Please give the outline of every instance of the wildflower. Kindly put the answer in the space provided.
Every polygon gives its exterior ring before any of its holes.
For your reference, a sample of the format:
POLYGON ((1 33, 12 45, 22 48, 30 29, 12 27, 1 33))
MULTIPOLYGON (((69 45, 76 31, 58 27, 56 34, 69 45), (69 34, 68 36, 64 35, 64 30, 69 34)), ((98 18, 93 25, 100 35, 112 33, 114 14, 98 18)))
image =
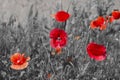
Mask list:
POLYGON ((28 62, 30 59, 30 57, 25 57, 25 55, 24 54, 16 53, 14 54, 10 57, 10 59, 12 63, 12 65, 10 67, 13 69, 17 70, 21 70, 27 68, 28 64, 27 60, 28 62))
POLYGON ((104 17, 100 16, 95 20, 91 21, 90 26, 92 29, 99 28, 101 30, 105 30, 106 29, 107 21, 104 17))
POLYGON ((120 19, 120 11, 116 10, 115 9, 112 13, 113 18, 117 20, 118 19, 120 19))
POLYGON ((65 22, 70 16, 70 14, 66 12, 61 10, 62 11, 58 11, 55 15, 54 13, 52 16, 56 21, 61 22, 65 22))
POLYGON ((120 11, 116 10, 112 11, 111 17, 110 15, 109 18, 110 23, 114 21, 115 20, 116 20, 120 19, 120 11))
POLYGON ((89 57, 98 61, 102 61, 102 60, 106 59, 106 47, 102 46, 104 45, 97 44, 93 42, 92 42, 87 45, 87 49, 86 49, 89 56, 89 57))
POLYGON ((67 33, 63 30, 58 28, 54 28, 56 29, 51 30, 50 35, 50 39, 51 37, 50 43, 51 47, 56 48, 59 46, 60 47, 64 47, 67 43, 67 33))

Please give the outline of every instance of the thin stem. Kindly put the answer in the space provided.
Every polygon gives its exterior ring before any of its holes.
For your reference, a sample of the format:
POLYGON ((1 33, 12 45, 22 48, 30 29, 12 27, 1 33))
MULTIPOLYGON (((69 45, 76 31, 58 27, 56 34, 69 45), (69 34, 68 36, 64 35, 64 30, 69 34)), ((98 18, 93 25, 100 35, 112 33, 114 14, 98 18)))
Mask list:
MULTIPOLYGON (((46 51, 48 59, 48 63, 49 62, 54 73, 55 73, 55 72, 52 66, 49 53, 48 50, 44 44, 43 44, 42 44, 44 48, 46 51)), ((43 41, 41 42, 43 43, 43 41)), ((41 40, 42 40, 42 39, 41 38, 41 40)))
POLYGON ((82 72, 82 74, 83 76, 86 71, 90 63, 90 60, 85 66, 82 72))
POLYGON ((61 1, 61 11, 63 9, 62 0, 61 1))

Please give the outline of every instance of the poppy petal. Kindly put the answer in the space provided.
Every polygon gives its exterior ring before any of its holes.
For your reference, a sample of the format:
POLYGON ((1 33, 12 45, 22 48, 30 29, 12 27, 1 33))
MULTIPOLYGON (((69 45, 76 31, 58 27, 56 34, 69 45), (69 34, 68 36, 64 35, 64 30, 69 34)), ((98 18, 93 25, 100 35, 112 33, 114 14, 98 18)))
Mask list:
POLYGON ((67 34, 64 30, 56 28, 52 30, 51 29, 50 35, 50 39, 51 37, 50 42, 51 47, 56 48, 58 46, 62 47, 66 45, 67 41, 67 34))
POLYGON ((64 11, 58 11, 55 16, 55 19, 59 22, 65 22, 70 16, 70 14, 64 11))
POLYGON ((106 55, 103 55, 99 56, 95 56, 94 59, 96 59, 98 61, 102 61, 106 59, 106 55))
POLYGON ((10 57, 11 62, 15 64, 16 64, 21 57, 21 54, 20 53, 16 53, 10 57))
POLYGON ((67 39, 66 38, 62 38, 60 41, 60 43, 59 43, 61 47, 65 46, 67 43, 67 39))
POLYGON ((50 35, 49 34, 50 38, 52 38, 56 39, 59 35, 59 29, 57 28, 53 28, 55 29, 51 30, 50 35))
POLYGON ((113 16, 110 16, 109 19, 110 24, 111 23, 115 20, 113 16))
POLYGON ((58 54, 60 54, 62 52, 62 48, 59 46, 55 48, 55 52, 58 54))
POLYGON ((104 24, 105 20, 104 17, 100 16, 99 16, 96 21, 97 21, 97 25, 100 26, 103 24, 104 24))
POLYGON ((51 47, 55 48, 59 45, 56 41, 55 39, 51 39, 50 42, 51 47))
POLYGON ((99 55, 93 55, 95 54, 91 53, 93 51, 89 52, 89 54, 87 55, 91 56, 89 57, 98 61, 102 61, 102 60, 106 59, 106 53, 105 55, 101 55, 97 56, 99 55))
POLYGON ((60 33, 60 38, 67 38, 67 33, 63 30, 58 31, 60 32, 59 35, 60 33))
POLYGON ((98 61, 101 61, 105 59, 106 57, 106 49, 103 45, 97 44, 93 42, 92 42, 88 44, 87 47, 87 52, 90 58, 94 59, 98 61))
POLYGON ((18 70, 22 70, 26 68, 27 68, 28 64, 28 62, 26 62, 21 65, 16 65, 12 64, 10 67, 12 68, 10 69, 18 70))
POLYGON ((27 57, 26 61, 29 61, 30 59, 30 57, 27 57))
POLYGON ((106 29, 106 25, 104 24, 100 26, 100 30, 105 30, 106 29))
POLYGON ((115 9, 112 13, 113 18, 115 19, 119 19, 120 17, 120 11, 116 10, 115 9))
POLYGON ((91 29, 97 28, 97 25, 95 20, 93 21, 91 21, 90 25, 91 29))

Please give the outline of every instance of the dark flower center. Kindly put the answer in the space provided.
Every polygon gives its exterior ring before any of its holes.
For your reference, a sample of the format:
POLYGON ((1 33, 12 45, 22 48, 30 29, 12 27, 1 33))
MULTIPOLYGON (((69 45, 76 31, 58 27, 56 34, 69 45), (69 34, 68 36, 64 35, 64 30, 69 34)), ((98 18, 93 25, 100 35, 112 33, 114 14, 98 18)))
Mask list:
POLYGON ((60 41, 62 39, 59 37, 56 39, 60 41))

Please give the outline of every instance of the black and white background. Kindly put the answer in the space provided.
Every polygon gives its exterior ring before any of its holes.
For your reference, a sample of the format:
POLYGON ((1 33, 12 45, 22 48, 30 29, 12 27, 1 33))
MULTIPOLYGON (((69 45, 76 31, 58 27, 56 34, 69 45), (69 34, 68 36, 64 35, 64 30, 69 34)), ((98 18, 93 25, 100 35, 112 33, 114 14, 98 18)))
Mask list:
POLYGON ((91 30, 89 27, 91 20, 93 20, 100 15, 109 15, 112 11, 112 10, 116 9, 120 10, 120 0, 0 0, 0 80, 120 80, 120 20, 118 20, 108 25, 107 29, 105 31, 95 30, 91 30), (62 54, 53 56, 50 55, 51 51, 52 53, 52 48, 50 47, 49 40, 49 31, 56 27, 64 29, 68 34, 68 43, 67 45, 63 50, 62 54), (104 44, 106 46, 107 50, 107 59, 101 62, 91 60, 87 54, 86 49, 86 45, 92 41, 93 41, 100 44, 104 44), (26 69, 18 71, 10 69, 11 62, 10 61, 10 55, 11 55, 16 52, 18 52, 25 53, 32 58, 29 62, 29 65, 26 69), (60 10, 64 10, 67 11, 72 15, 66 23, 60 23, 55 21, 50 15, 55 13, 60 10), (66 62, 67 57, 68 58, 70 57, 72 58, 72 62, 70 63, 66 62), (52 74, 51 78, 49 79, 46 77, 48 73, 52 74), (80 36, 80 40, 75 40, 74 36, 80 36))

